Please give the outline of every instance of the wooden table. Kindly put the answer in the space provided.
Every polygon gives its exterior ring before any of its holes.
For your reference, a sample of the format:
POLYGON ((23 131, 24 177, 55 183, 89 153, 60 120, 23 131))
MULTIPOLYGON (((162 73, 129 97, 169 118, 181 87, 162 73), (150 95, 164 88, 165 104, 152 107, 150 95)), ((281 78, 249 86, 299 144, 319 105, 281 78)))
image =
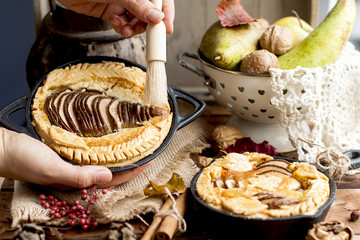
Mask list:
MULTIPOLYGON (((325 220, 339 220, 352 228, 355 235, 353 240, 360 240, 360 220, 356 222, 350 222, 350 209, 360 209, 360 174, 350 176, 344 176, 337 184, 338 190, 334 201, 325 220)), ((12 199, 14 187, 14 183, 11 179, 0 179, 0 240, 5 239, 12 239, 12 235, 14 231, 11 227, 11 223, 10 206, 12 199)), ((77 228, 65 230, 54 228, 53 229, 45 228, 47 239, 67 239, 71 240, 90 239, 106 239, 108 234, 109 225, 101 225, 93 231, 83 231, 77 228)), ((194 223, 192 219, 192 209, 189 205, 185 218, 188 224, 188 231, 182 234, 178 233, 172 239, 182 240, 205 239, 209 239, 207 228, 198 223, 194 223)), ((205 117, 209 123, 216 125, 221 124, 225 124, 231 115, 223 108, 216 104, 208 103, 208 107, 202 117, 205 117)), ((147 226, 139 220, 129 222, 136 228, 135 232, 139 240, 147 226)), ((152 217, 152 213, 142 217, 150 224, 152 217)))

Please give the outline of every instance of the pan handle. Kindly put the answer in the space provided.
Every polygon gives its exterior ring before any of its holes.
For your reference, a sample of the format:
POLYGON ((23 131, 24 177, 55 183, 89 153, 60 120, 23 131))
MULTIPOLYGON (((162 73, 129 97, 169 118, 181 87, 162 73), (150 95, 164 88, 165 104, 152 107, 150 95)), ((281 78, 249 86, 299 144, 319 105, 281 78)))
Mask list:
POLYGON ((180 129, 194 120, 204 111, 206 107, 206 103, 200 99, 178 88, 171 86, 172 87, 168 89, 173 92, 172 93, 175 99, 179 99, 187 102, 193 105, 194 109, 190 112, 183 116, 179 116, 178 121, 178 125, 177 129, 180 129))
POLYGON ((210 87, 212 88, 216 88, 216 83, 214 79, 213 79, 208 75, 200 69, 186 62, 183 58, 186 57, 198 60, 199 61, 200 61, 199 57, 197 54, 190 52, 182 51, 184 52, 180 52, 177 57, 178 61, 179 64, 185 68, 195 73, 201 77, 203 77, 205 81, 205 85, 210 87))
POLYGON ((13 113, 21 109, 25 108, 28 100, 31 94, 30 92, 25 95, 15 100, 2 109, 0 111, 0 124, 4 127, 10 130, 17 131, 15 132, 24 133, 30 135, 31 135, 31 131, 29 130, 28 126, 22 126, 15 123, 9 119, 9 116, 13 113))
POLYGON ((349 157, 351 161, 351 165, 350 167, 351 169, 355 169, 360 167, 360 150, 351 150, 344 152, 344 156, 345 155, 349 157))

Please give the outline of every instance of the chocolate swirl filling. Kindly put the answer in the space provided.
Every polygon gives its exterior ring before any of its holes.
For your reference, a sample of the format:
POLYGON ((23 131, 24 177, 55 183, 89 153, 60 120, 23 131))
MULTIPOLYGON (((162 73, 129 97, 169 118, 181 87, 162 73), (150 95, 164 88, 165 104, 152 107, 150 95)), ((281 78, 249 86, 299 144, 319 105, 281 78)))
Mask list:
POLYGON ((141 126, 143 122, 147 121, 154 117, 166 115, 167 111, 162 108, 154 106, 143 106, 138 103, 131 103, 126 101, 122 101, 118 98, 106 96, 98 92, 84 90, 80 91, 62 90, 47 97, 45 104, 45 110, 51 124, 57 126, 81 136, 88 137, 98 137, 112 133, 124 128, 131 128, 141 126))

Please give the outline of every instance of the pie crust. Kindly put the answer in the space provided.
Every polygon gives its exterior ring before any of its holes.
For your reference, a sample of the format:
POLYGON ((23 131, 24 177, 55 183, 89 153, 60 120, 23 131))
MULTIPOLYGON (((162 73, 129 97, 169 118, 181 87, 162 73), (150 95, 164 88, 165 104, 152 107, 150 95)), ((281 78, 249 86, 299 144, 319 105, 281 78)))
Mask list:
POLYGON ((283 217, 301 214, 314 214, 329 198, 330 190, 329 179, 314 166, 308 163, 300 162, 290 162, 278 159, 274 159, 270 156, 263 154, 247 152, 243 154, 231 153, 222 158, 216 160, 202 171, 196 183, 196 190, 201 199, 214 208, 245 216, 262 218, 275 217, 283 217))
MULTIPOLYGON (((33 100, 32 109, 33 124, 42 141, 63 157, 78 164, 86 165, 90 164, 117 167, 133 163, 153 153, 161 144, 169 132, 172 120, 172 115, 169 105, 163 106, 144 106, 142 101, 146 76, 145 72, 136 67, 127 67, 122 63, 105 61, 101 63, 82 63, 55 70, 49 73, 42 87, 39 87, 33 100), (119 117, 115 117, 117 123, 107 121, 107 125, 111 125, 112 131, 96 135, 91 135, 92 129, 98 128, 100 123, 94 120, 95 124, 87 124, 90 135, 73 132, 68 129, 71 127, 62 127, 52 121, 54 117, 70 126, 70 122, 77 122, 76 127, 82 126, 79 118, 69 118, 78 114, 84 114, 72 102, 72 107, 58 99, 56 105, 54 100, 57 93, 59 96, 62 92, 73 93, 86 92, 90 94, 96 93, 100 99, 107 99, 106 104, 110 104, 111 100, 124 103, 129 108, 136 105, 140 109, 148 109, 155 107, 162 110, 162 116, 152 116, 141 122, 137 122, 130 127, 125 124, 119 124, 119 117), (49 106, 57 106, 58 113, 49 114, 49 106), (64 116, 65 109, 72 111, 72 115, 64 116), (50 105, 46 101, 52 97, 54 104, 50 105)), ((109 105, 100 108, 97 104, 88 114, 87 119, 101 114, 109 119, 109 105)), ((121 115, 120 111, 114 108, 117 114, 121 115)), ((95 106, 93 102, 85 106, 95 106)), ((132 116, 135 120, 137 116, 132 116)), ((76 100, 68 100, 74 102, 76 100)))

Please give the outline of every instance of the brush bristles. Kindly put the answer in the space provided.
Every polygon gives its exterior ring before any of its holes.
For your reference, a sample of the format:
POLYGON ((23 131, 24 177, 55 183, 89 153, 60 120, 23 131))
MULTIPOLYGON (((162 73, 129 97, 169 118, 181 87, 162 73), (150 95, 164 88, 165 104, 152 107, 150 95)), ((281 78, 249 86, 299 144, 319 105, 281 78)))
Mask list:
POLYGON ((144 102, 145 104, 154 105, 166 105, 168 100, 167 97, 167 77, 166 73, 165 64, 163 61, 159 61, 155 60, 153 61, 149 61, 147 66, 146 83, 144 95, 144 102))

